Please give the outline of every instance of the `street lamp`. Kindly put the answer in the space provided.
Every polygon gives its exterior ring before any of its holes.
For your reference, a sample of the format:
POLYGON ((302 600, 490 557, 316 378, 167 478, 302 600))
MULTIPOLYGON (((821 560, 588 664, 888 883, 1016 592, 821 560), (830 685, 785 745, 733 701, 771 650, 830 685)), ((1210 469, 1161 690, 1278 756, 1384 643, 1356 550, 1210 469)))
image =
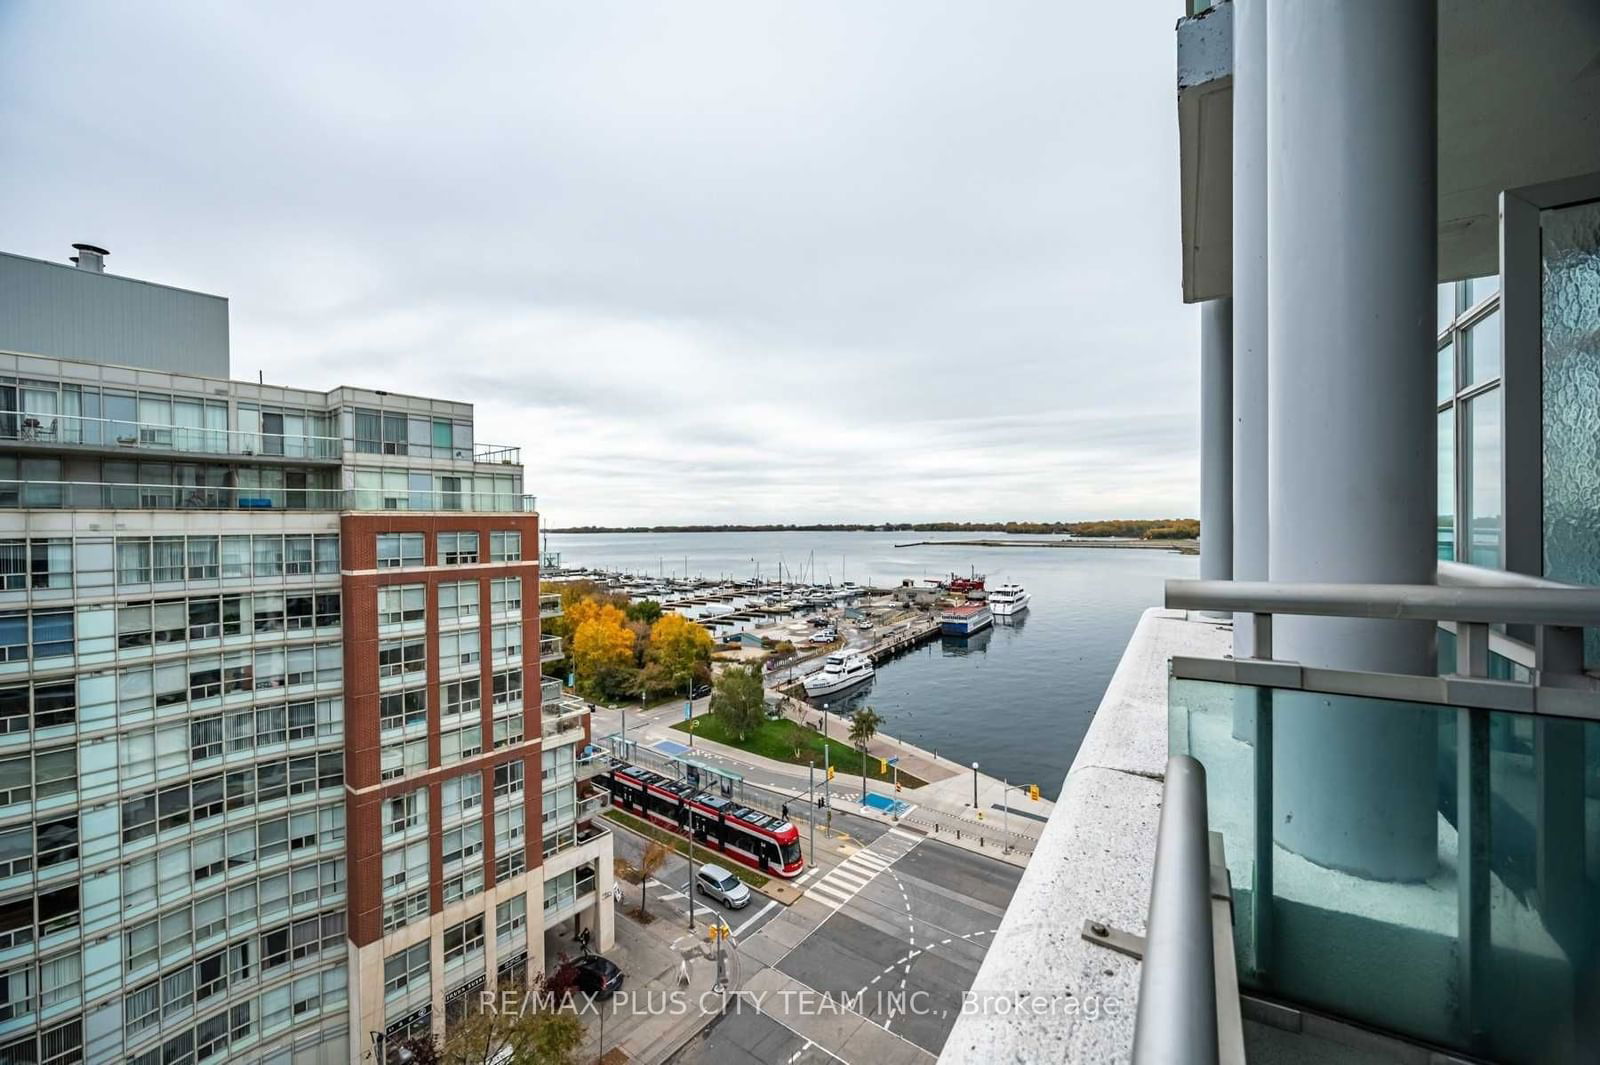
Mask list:
POLYGON ((979 763, 975 761, 972 763, 973 777, 973 807, 976 813, 979 808, 978 792, 979 778, 979 763))

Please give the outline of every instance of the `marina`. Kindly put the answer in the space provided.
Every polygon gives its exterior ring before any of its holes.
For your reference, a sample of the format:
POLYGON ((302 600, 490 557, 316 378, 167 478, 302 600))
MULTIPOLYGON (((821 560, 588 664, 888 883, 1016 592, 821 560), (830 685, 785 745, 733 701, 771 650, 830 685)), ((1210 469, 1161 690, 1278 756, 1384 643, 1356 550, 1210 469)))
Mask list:
MULTIPOLYGON (((722 619, 722 626, 708 625, 717 640, 792 640, 796 653, 767 673, 768 687, 802 699, 798 681, 841 647, 812 647, 810 618, 828 618, 849 649, 869 654, 876 670, 871 680, 809 704, 827 703, 832 716, 869 704, 883 717, 881 732, 966 764, 979 760, 985 773, 1038 782, 1046 798, 1054 797, 1140 612, 1160 591, 1164 578, 1195 575, 1196 558, 1149 550, 1067 552, 1019 547, 981 566, 990 594, 1006 583, 1022 585, 1031 597, 1028 611, 1001 616, 973 638, 940 635, 938 583, 970 573, 980 557, 966 547, 895 548, 903 532, 795 532, 550 534, 549 553, 561 553, 561 572, 543 575, 547 592, 557 579, 627 573, 643 587, 656 587, 722 619), (813 554, 820 591, 827 591, 827 576, 849 572, 855 597, 828 607, 788 606, 812 589, 797 579, 813 554), (780 557, 786 581, 756 580, 778 574, 780 557), (996 727, 996 711, 1002 710, 1005 727, 996 727)), ((737 653, 752 660, 762 653, 752 648, 737 653)))

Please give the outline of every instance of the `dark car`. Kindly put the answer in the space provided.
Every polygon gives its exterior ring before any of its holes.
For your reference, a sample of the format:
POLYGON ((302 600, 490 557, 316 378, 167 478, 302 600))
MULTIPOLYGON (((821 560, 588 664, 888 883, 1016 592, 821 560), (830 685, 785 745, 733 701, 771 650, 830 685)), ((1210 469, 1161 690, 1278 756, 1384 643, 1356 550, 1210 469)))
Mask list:
POLYGON ((709 696, 713 690, 712 685, 704 683, 693 686, 691 693, 692 699, 700 699, 709 696))
POLYGON ((622 987, 625 976, 618 966, 609 960, 599 955, 586 955, 575 962, 577 971, 576 987, 585 994, 598 999, 608 999, 622 987))

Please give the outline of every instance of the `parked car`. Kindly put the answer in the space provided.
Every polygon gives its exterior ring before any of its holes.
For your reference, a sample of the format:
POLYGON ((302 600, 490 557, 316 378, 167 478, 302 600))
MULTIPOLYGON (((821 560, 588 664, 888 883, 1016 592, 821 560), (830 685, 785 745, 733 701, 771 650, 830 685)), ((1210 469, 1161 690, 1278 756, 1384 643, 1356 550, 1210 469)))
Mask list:
POLYGON ((731 909, 741 909, 751 901, 751 893, 748 886, 723 867, 713 864, 701 865, 696 877, 696 887, 700 894, 708 896, 719 901, 731 909))
POLYGON ((702 683, 693 686, 691 690, 691 699, 699 699, 711 695, 713 690, 712 685, 706 683, 702 683))
POLYGON ((608 999, 622 987, 625 976, 617 965, 600 955, 588 954, 575 961, 577 971, 576 986, 585 994, 598 999, 608 999))
POLYGON ((837 634, 831 629, 824 629, 812 635, 811 642, 815 644, 825 644, 830 643, 837 639, 837 634))

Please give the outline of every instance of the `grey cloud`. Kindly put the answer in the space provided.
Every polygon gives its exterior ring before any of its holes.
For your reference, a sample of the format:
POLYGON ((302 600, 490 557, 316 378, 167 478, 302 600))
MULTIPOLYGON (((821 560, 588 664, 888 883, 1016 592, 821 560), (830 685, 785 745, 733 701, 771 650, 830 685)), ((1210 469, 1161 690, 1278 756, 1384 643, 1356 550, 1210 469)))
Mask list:
POLYGON ((235 373, 318 387, 364 383, 476 401, 482 439, 527 444, 528 484, 554 523, 1100 516, 1194 512, 1197 323, 1178 301, 1177 176, 1170 26, 1181 4, 709 2, 661 5, 588 1, 407 9, 393 5, 11 5, 0 9, 0 204, 8 250, 57 258, 74 239, 109 245, 112 270, 226 294, 232 299, 235 373))

